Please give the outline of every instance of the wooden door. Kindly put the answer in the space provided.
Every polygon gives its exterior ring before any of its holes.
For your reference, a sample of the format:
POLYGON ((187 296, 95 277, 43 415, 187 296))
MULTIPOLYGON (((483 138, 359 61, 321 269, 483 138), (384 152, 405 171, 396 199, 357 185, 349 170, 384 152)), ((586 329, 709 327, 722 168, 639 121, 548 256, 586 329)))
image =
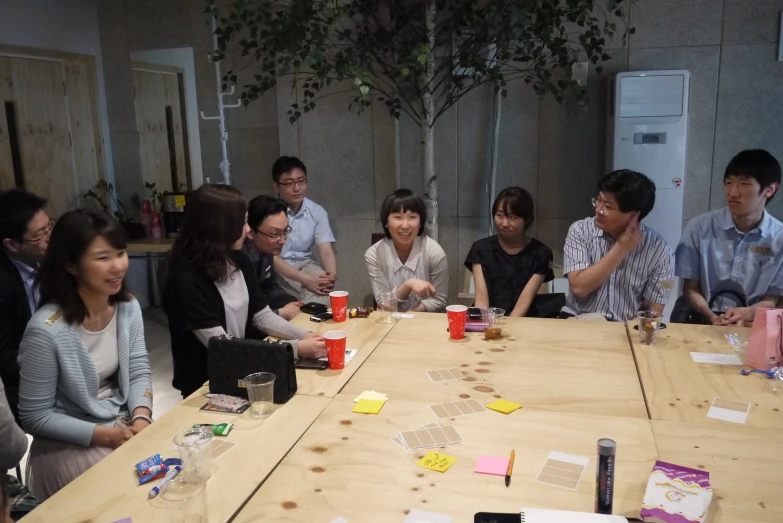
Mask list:
POLYGON ((158 72, 148 66, 134 65, 133 78, 137 127, 139 138, 139 149, 143 182, 155 183, 160 192, 178 190, 181 184, 187 185, 188 179, 182 109, 184 105, 181 99, 180 80, 178 74, 170 72, 158 72))
POLYGON ((49 200, 47 210, 55 217, 76 206, 77 198, 74 166, 69 128, 69 115, 66 97, 62 63, 54 60, 0 56, 0 118, 3 122, 0 126, 0 182, 5 189, 11 186, 20 186, 49 200), (11 152, 12 141, 16 141, 16 159, 11 152), (13 123, 14 129, 9 128, 8 121, 13 123))

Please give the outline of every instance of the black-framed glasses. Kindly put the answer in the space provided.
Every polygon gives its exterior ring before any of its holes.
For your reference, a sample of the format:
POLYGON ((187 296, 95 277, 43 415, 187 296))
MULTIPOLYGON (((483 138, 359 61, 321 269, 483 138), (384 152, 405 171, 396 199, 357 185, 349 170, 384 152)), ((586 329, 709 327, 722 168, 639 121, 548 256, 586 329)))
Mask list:
POLYGON ((39 243, 50 234, 56 222, 56 219, 50 219, 44 232, 43 232, 34 238, 28 239, 23 238, 23 242, 36 244, 39 243))
POLYGON ((295 180, 294 180, 287 182, 281 182, 277 184, 279 185, 287 188, 291 188, 295 186, 304 187, 306 187, 308 182, 307 177, 305 177, 295 180))
POLYGON ((273 234, 269 234, 265 232, 260 230, 255 231, 269 238, 274 241, 279 241, 288 237, 292 230, 292 229, 289 225, 284 231, 273 234))

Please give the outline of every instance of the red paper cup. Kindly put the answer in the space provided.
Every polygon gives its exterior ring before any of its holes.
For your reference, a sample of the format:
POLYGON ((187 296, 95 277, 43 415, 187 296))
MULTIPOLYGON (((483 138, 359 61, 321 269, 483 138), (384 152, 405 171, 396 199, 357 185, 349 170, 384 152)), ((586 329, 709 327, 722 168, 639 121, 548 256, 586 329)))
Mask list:
POLYGON ((462 305, 451 305, 446 308, 449 326, 450 339, 459 340, 464 338, 465 329, 467 314, 467 307, 462 305))
POLYGON ((331 304, 333 320, 336 322, 344 322, 347 318, 348 292, 344 291, 334 291, 329 294, 331 304))
POLYGON ((334 370, 344 369, 347 339, 347 333, 344 331, 327 331, 323 336, 326 344, 329 369, 334 370))

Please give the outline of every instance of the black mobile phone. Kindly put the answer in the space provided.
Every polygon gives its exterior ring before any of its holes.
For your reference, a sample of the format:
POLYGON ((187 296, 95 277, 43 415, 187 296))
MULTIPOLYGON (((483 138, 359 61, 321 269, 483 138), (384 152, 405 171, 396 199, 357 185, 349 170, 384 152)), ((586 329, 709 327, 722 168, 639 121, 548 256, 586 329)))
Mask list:
POLYGON ((312 315, 309 320, 318 323, 323 322, 329 320, 331 320, 333 317, 332 313, 326 312, 324 312, 320 314, 312 315))
POLYGON ((324 313, 328 311, 328 307, 326 305, 314 302, 310 302, 301 306, 300 311, 304 313, 314 315, 318 315, 324 313))
POLYGON ((323 361, 316 359, 300 359, 295 362, 295 368, 305 369, 320 370, 324 370, 328 368, 328 361, 323 361))
POLYGON ((489 513, 481 512, 474 515, 474 523, 520 523, 520 513, 489 513))
POLYGON ((467 317, 473 319, 481 319, 483 318, 482 313, 480 308, 476 307, 468 307, 467 312, 467 317))

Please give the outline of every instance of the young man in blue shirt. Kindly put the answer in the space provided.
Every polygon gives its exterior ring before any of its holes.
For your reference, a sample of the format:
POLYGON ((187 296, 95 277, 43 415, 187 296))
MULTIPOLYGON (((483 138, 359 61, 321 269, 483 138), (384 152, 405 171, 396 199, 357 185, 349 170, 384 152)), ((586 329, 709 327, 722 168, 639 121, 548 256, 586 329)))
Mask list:
POLYGON ((337 276, 336 258, 331 245, 335 239, 330 227, 327 213, 322 207, 306 197, 308 180, 306 166, 296 157, 281 156, 273 165, 272 172, 275 189, 288 206, 287 215, 290 228, 290 232, 280 255, 274 257, 274 269, 282 278, 280 284, 284 290, 304 303, 313 302, 329 304, 328 294, 333 290, 337 276), (312 259, 314 246, 317 250, 322 266, 312 259))
POLYGON ((781 184, 781 166, 767 150, 743 150, 729 162, 724 175, 724 190, 727 206, 693 218, 686 226, 676 250, 675 274, 684 280, 683 295, 691 310, 702 315, 712 324, 719 325, 741 321, 742 316, 753 315, 750 311, 736 310, 743 304, 733 294, 720 293, 710 308, 710 302, 720 289, 732 288, 743 294, 749 307, 774 307, 779 296, 783 295, 783 224, 766 212, 765 207, 775 194, 781 184))

